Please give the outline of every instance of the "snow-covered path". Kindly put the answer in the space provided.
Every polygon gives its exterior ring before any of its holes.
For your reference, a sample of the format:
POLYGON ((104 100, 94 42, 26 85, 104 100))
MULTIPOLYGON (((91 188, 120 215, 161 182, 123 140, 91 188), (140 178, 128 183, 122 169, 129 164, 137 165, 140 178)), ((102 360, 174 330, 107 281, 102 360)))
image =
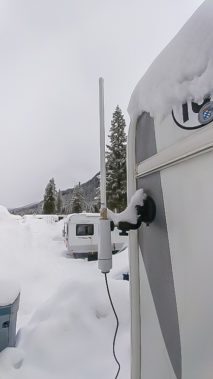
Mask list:
MULTIPOLYGON (((20 308, 18 314, 18 347, 10 348, 0 353, 0 379, 86 379, 114 378, 117 368, 112 355, 112 342, 116 325, 107 294, 105 286, 104 276, 98 271, 97 262, 88 262, 84 260, 75 260, 66 257, 64 243, 61 235, 63 222, 53 223, 27 216, 24 220, 17 220, 8 215, 2 207, 0 213, 0 278, 15 279, 21 286, 21 293, 20 308)), ((121 369, 120 378, 125 379, 129 378, 130 349, 129 336, 129 282, 121 280, 122 273, 128 271, 128 255, 125 251, 113 257, 113 269, 109 276, 109 283, 115 307, 117 311, 120 323, 116 348, 117 356, 121 363, 121 369)))

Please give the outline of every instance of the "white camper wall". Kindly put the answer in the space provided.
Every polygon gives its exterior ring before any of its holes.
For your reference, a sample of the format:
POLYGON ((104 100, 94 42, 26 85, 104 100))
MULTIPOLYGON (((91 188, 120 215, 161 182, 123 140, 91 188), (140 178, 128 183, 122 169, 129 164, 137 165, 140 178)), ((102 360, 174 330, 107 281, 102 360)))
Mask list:
POLYGON ((212 293, 213 283, 213 277, 212 273, 213 265, 213 171, 213 152, 199 156, 162 172, 161 176, 167 220, 169 241, 172 263, 175 287, 178 312, 182 354, 182 365, 183 379, 208 379, 212 376, 213 368, 213 335, 212 331, 213 309, 212 293))
POLYGON ((141 326, 141 368, 140 379, 177 379, 174 373, 168 354, 162 334, 153 299, 143 261, 141 254, 139 258, 140 274, 140 304, 141 326))
POLYGON ((166 157, 165 151, 172 145, 171 151, 176 152, 187 141, 188 150, 192 152, 197 150, 194 144, 198 140, 205 143, 205 136, 209 136, 208 142, 209 149, 204 149, 198 155, 194 154, 182 161, 177 160, 170 166, 165 165, 153 172, 143 174, 143 169, 137 180, 137 188, 143 187, 156 200, 157 212, 156 221, 148 228, 144 226, 139 230, 139 244, 141 248, 139 261, 140 273, 140 304, 141 326, 141 379, 201 379, 210 379, 213 371, 212 355, 213 351, 213 332, 212 334, 213 304, 211 298, 213 283, 212 269, 213 265, 213 234, 212 230, 213 220, 213 198, 212 194, 213 182, 213 140, 212 123, 198 131, 183 131, 177 132, 169 117, 160 123, 155 122, 149 117, 142 117, 137 124, 138 139, 142 137, 141 143, 146 145, 146 135, 152 140, 151 144, 141 153, 140 141, 136 143, 137 159, 145 158, 140 167, 146 166, 146 161, 152 162, 157 157, 161 162, 161 156, 166 157), (173 130, 173 134, 167 132, 169 128, 173 130), (149 128, 148 135, 145 131, 149 128), (156 147, 152 144, 156 141, 156 147))

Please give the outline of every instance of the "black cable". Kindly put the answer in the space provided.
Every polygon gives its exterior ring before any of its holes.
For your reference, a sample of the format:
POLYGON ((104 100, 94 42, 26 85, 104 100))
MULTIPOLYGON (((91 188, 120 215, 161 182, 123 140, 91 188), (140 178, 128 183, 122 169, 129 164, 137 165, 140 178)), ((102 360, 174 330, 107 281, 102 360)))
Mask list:
POLYGON ((116 375, 115 378, 116 379, 117 379, 120 371, 120 364, 116 356, 115 351, 115 343, 118 330, 119 326, 119 322, 118 317, 115 310, 110 293, 108 284, 107 275, 108 274, 104 273, 105 277, 105 280, 108 294, 111 305, 116 319, 117 325, 116 323, 116 328, 113 341, 113 355, 118 366, 118 370, 116 375))

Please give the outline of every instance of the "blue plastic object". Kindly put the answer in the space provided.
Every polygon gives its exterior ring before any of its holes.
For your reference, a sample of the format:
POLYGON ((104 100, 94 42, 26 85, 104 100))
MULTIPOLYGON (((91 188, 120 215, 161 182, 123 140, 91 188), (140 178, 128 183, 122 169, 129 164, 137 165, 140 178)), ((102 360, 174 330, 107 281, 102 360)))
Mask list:
POLYGON ((19 302, 20 294, 19 294, 13 303, 4 306, 0 306, 0 351, 1 351, 7 347, 14 347, 16 344, 16 326, 17 314, 19 306, 19 302))

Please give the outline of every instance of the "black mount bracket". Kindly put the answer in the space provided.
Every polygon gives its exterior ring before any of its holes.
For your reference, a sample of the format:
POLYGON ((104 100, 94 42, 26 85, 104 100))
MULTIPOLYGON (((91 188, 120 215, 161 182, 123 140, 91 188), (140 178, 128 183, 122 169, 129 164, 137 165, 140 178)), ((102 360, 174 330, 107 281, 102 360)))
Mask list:
POLYGON ((136 207, 138 217, 136 225, 128 222, 123 221, 119 222, 117 228, 121 231, 119 235, 127 236, 129 230, 135 230, 139 228, 141 226, 142 222, 146 224, 147 227, 148 225, 154 221, 156 214, 156 206, 154 201, 151 196, 147 196, 147 197, 144 201, 143 207, 138 205, 136 207))

